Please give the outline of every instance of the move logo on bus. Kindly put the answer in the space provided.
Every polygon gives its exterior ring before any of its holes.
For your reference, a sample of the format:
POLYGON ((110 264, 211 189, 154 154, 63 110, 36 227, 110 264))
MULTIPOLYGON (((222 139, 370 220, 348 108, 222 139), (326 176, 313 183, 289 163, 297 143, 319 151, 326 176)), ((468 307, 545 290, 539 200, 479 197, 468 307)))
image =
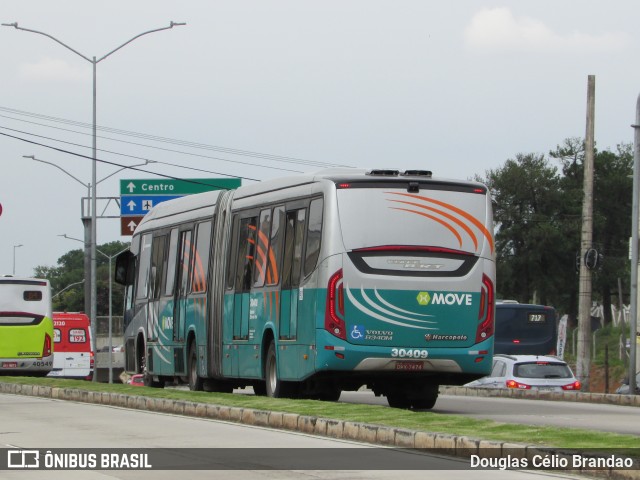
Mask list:
POLYGON ((472 295, 468 293, 450 293, 434 292, 431 294, 428 292, 419 292, 417 296, 417 302, 424 307, 430 304, 435 305, 447 305, 472 306, 472 295))

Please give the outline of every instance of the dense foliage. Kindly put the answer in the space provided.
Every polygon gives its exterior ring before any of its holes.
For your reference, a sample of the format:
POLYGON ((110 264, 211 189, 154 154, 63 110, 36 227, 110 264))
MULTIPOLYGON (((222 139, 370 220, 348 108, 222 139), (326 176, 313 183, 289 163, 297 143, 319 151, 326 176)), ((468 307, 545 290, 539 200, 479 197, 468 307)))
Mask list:
MULTIPOLYGON (((58 259, 57 267, 37 266, 34 273, 36 277, 49 279, 52 287, 53 311, 85 311, 85 286, 89 279, 85 278, 84 263, 84 249, 76 249, 68 252, 58 259)), ((97 316, 107 316, 109 312, 109 288, 110 284, 109 257, 111 257, 111 264, 112 314, 117 315, 122 314, 124 288, 113 281, 113 272, 115 268, 115 256, 128 247, 128 243, 115 241, 98 246, 96 255, 97 305, 97 316)))
MULTIPOLYGON (((540 154, 519 154, 499 168, 486 172, 486 177, 475 177, 489 186, 494 198, 494 214, 496 227, 497 287, 498 297, 523 302, 541 303, 554 306, 561 312, 576 316, 578 301, 578 274, 576 268, 576 257, 580 249, 582 221, 584 148, 581 139, 572 138, 566 140, 547 156, 540 154)), ((618 281, 622 283, 623 293, 629 290, 629 275, 628 244, 631 229, 633 154, 631 144, 618 145, 617 151, 595 151, 593 214, 593 247, 605 257, 601 266, 593 272, 593 300, 602 303, 606 308, 612 301, 617 301, 618 281)))

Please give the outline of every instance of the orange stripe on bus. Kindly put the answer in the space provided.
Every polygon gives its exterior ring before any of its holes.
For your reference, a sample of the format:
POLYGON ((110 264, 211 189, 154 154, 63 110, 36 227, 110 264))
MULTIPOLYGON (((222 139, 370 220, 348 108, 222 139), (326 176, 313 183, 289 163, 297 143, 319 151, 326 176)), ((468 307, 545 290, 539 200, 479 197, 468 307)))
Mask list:
POLYGON ((393 192, 386 192, 393 195, 404 196, 433 203, 439 205, 457 213, 471 222, 481 231, 489 243, 491 251, 492 253, 494 250, 494 243, 492 235, 483 223, 467 212, 453 205, 431 198, 413 194, 393 192))
POLYGON ((420 208, 432 211, 437 213, 447 218, 455 223, 463 229, 470 237, 474 245, 474 249, 477 250, 478 246, 478 240, 476 236, 471 229, 464 222, 452 215, 438 209, 425 205, 413 202, 409 202, 398 200, 390 200, 390 201, 414 206, 420 208))
POLYGON ((426 217, 437 222, 441 224, 452 232, 453 234, 458 240, 461 249, 462 246, 462 238, 458 232, 450 225, 442 220, 432 215, 426 213, 408 209, 396 207, 389 207, 395 210, 405 211, 407 212, 414 213, 418 215, 426 217))

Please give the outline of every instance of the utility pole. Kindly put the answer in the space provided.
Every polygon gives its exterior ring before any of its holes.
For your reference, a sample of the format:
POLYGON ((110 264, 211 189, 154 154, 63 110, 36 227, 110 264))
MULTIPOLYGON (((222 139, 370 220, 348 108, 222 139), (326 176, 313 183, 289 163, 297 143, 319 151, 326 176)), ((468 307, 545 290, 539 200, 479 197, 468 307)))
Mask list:
POLYGON ((594 137, 595 95, 595 75, 589 75, 588 79, 584 171, 584 189, 580 256, 581 254, 579 285, 578 335, 577 348, 577 376, 583 385, 584 391, 589 391, 590 350, 591 328, 591 319, 592 283, 591 272, 587 267, 585 259, 588 250, 592 248, 593 222, 593 189, 594 167, 594 137))
POLYGON ((636 372, 640 371, 640 365, 638 353, 638 343, 640 339, 638 335, 638 291, 639 247, 639 240, 640 182, 640 94, 637 99, 636 108, 636 122, 632 126, 634 129, 634 152, 633 185, 632 238, 631 251, 632 255, 631 272, 630 324, 629 340, 630 344, 630 359, 628 375, 629 375, 629 394, 636 394, 636 372))

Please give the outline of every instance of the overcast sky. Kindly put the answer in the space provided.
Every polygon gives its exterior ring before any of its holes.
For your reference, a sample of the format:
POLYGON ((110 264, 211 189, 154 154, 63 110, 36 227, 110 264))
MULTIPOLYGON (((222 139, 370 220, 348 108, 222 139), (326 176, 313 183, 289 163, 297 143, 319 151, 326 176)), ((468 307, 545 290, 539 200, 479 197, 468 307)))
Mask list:
MULTIPOLYGON (((140 37, 97 64, 98 159, 127 167, 151 160, 146 173, 126 170, 98 183, 98 197, 118 197, 120 178, 154 178, 154 173, 186 178, 222 178, 240 176, 247 183, 333 165, 431 169, 436 176, 465 179, 499 167, 519 153, 546 153, 568 137, 585 137, 587 75, 596 75, 596 142, 599 149, 615 149, 619 142, 632 142, 636 103, 640 89, 638 1, 539 0, 535 1, 326 0, 108 1, 0 0, 0 21, 49 34, 86 57, 98 59, 140 33, 169 25, 171 21, 188 24, 140 37)), ((0 28, 0 205, 0 274, 11 274, 15 263, 16 275, 31 275, 36 265, 55 266, 60 255, 83 245, 57 235, 82 238, 81 201, 91 180, 91 161, 76 154, 91 156, 92 64, 48 37, 4 26, 0 28), (49 162, 69 172, 24 158, 25 154, 49 162)), ((98 220, 98 244, 130 238, 121 236, 119 219, 98 220)), ((98 181, 116 171, 119 167, 98 162, 98 181)), ((104 214, 118 216, 119 209, 109 207, 104 214)))

